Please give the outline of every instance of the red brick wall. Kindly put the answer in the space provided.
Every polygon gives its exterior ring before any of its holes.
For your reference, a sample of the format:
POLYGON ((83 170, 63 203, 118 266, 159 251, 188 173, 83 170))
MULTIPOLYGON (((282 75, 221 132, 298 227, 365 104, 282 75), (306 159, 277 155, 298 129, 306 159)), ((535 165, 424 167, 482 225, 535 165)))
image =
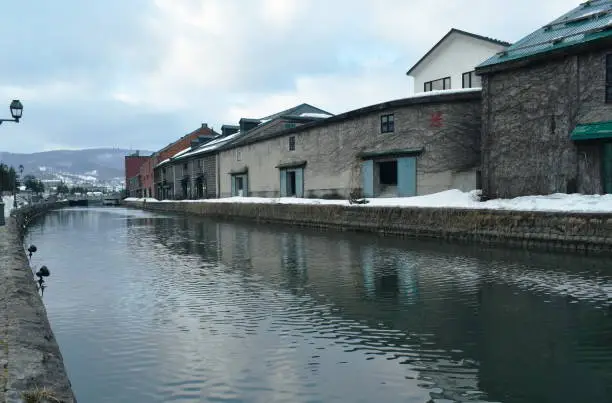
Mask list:
POLYGON ((141 176, 143 189, 151 191, 147 195, 154 195, 154 167, 161 162, 169 158, 179 152, 191 146, 191 142, 201 136, 210 136, 213 132, 207 127, 202 127, 186 135, 180 139, 157 152, 138 168, 141 176))
POLYGON ((153 175, 153 168, 154 164, 155 156, 152 156, 145 161, 140 168, 140 174, 142 183, 143 191, 143 196, 151 197, 153 193, 154 184, 153 175))
POLYGON ((125 156, 125 171, 126 187, 127 189, 129 179, 139 174, 142 164, 147 161, 150 157, 142 156, 125 156))

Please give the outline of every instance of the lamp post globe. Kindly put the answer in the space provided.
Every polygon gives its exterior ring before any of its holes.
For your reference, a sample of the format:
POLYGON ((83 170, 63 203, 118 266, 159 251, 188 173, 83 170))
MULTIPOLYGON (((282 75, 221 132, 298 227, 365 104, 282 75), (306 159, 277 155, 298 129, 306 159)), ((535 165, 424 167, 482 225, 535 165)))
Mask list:
POLYGON ((12 117, 18 122, 21 117, 22 117, 23 107, 22 103, 18 100, 13 100, 10 105, 10 109, 12 117))

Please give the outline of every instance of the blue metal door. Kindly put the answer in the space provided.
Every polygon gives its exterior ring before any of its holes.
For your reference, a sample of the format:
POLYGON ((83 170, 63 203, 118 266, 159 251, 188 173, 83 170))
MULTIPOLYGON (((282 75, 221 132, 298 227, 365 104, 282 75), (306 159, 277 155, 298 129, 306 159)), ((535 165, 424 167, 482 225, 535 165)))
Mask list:
POLYGON ((281 168, 280 173, 280 197, 287 197, 287 185, 286 170, 281 168))
POLYGON ((304 191, 303 172, 303 168, 299 168, 295 170, 296 193, 296 197, 300 198, 304 197, 304 191))
POLYGON ((230 177, 231 183, 231 196, 235 196, 237 195, 236 184, 236 179, 235 175, 233 175, 230 177))
POLYGON ((243 186, 244 190, 243 191, 243 195, 244 197, 248 197, 248 175, 243 175, 243 186))
POLYGON ((399 158, 397 162, 398 176, 398 197, 405 197, 416 196, 417 193, 416 188, 416 157, 406 157, 404 158, 399 158))
POLYGON ((369 160, 362 162, 361 167, 362 184, 363 192, 364 197, 374 197, 374 177, 373 170, 374 164, 373 160, 369 160))

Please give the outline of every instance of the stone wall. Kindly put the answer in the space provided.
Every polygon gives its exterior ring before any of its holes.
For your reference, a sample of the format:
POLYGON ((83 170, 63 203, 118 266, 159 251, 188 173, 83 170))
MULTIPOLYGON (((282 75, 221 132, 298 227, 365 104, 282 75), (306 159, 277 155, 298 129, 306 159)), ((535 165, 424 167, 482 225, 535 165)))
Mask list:
POLYGON ((231 193, 231 181, 229 172, 248 169, 248 184, 249 196, 278 197, 280 193, 280 175, 277 165, 306 160, 304 170, 304 192, 306 197, 323 197, 335 194, 347 198, 351 190, 362 187, 359 153, 412 148, 425 150, 417 159, 417 195, 428 194, 450 189, 457 184, 467 187, 461 190, 473 190, 475 186, 475 170, 480 166, 480 120, 481 112, 480 91, 432 96, 428 95, 390 102, 343 114, 311 127, 306 125, 270 139, 219 152, 220 176, 220 197, 229 197, 231 193), (381 115, 394 113, 395 130, 391 133, 381 133, 380 121, 381 115), (289 137, 295 137, 295 150, 289 150, 289 137), (472 183, 467 182, 463 177, 472 177, 472 183), (240 150, 240 161, 236 157, 236 150, 240 150))
POLYGON ((28 224, 38 215, 43 214, 50 209, 62 207, 63 203, 47 203, 19 209, 8 219, 6 227, 0 227, 0 304, 0 402, 21 402, 27 393, 36 398, 36 393, 45 390, 51 398, 44 400, 30 400, 44 402, 49 401, 76 402, 65 368, 60 351, 51 329, 43 303, 38 293, 33 274, 24 251, 23 236, 28 224))
MULTIPOLYGON (((161 202, 145 204, 148 210, 190 214, 228 219, 242 219, 325 228, 369 232, 420 238, 432 238, 465 241, 510 246, 546 248, 552 250, 575 251, 586 253, 601 253, 612 254, 612 214, 559 213, 430 208, 406 208, 328 205, 204 202, 200 203, 161 202)), ((143 208, 142 203, 130 202, 128 206, 143 208)))
POLYGON ((605 102, 605 58, 610 48, 602 50, 594 50, 578 55, 566 55, 561 58, 549 58, 543 62, 529 64, 497 72, 486 73, 483 77, 483 99, 482 162, 483 193, 492 198, 508 198, 517 196, 561 192, 599 193, 603 191, 600 176, 600 148, 595 144, 575 144, 570 139, 570 134, 577 124, 612 120, 612 104, 605 102))

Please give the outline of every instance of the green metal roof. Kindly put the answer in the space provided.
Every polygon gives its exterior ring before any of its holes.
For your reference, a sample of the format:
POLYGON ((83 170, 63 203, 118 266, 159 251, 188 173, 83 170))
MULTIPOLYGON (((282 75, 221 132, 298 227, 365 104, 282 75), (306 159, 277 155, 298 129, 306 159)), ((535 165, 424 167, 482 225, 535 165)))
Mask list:
POLYGON ((569 12, 520 40, 501 52, 490 58, 476 68, 481 68, 504 63, 509 61, 521 59, 559 49, 582 44, 606 37, 612 37, 612 0, 591 0, 583 3, 569 12))
POLYGON ((607 122, 602 122, 583 124, 578 124, 571 134, 570 139, 576 141, 584 140, 603 139, 607 139, 612 138, 612 121, 605 121, 607 122))

